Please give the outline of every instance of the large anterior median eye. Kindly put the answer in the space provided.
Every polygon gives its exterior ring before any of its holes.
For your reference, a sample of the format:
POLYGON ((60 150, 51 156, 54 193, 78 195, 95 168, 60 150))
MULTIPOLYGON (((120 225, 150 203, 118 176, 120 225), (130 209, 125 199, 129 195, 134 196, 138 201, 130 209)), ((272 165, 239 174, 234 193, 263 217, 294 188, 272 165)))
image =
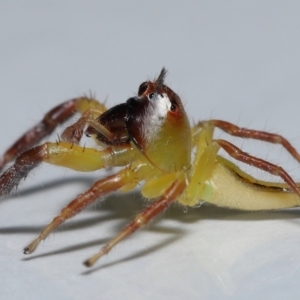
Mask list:
POLYGON ((148 96, 148 97, 150 100, 154 98, 155 94, 156 93, 150 93, 148 96))
POLYGON ((151 100, 156 96, 158 96, 158 98, 161 97, 159 98, 164 98, 165 95, 161 93, 161 94, 154 93, 150 93, 148 96, 148 99, 151 100))

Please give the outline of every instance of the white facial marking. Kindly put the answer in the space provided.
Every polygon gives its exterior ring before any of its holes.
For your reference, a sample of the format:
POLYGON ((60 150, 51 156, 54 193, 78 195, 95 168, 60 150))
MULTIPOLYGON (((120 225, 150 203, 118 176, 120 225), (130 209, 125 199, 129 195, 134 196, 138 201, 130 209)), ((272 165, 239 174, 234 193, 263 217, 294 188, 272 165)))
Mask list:
POLYGON ((155 93, 151 100, 150 98, 150 103, 152 102, 154 110, 153 113, 153 118, 158 118, 156 119, 165 118, 171 107, 171 103, 169 98, 166 93, 162 94, 159 94, 155 93))
POLYGON ((145 114, 145 119, 143 125, 142 131, 144 139, 147 143, 151 141, 158 133, 166 118, 169 111, 171 107, 171 102, 167 94, 165 93, 162 94, 154 93, 151 99, 148 95, 149 105, 145 114))

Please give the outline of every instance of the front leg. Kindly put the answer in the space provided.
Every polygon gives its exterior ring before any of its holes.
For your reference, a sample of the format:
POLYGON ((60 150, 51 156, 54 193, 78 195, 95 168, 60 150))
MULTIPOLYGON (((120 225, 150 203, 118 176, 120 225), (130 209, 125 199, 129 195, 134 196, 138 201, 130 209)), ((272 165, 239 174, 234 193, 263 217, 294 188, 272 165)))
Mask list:
POLYGON ((103 168, 113 166, 124 166, 130 162, 136 154, 137 150, 128 145, 109 147, 103 150, 99 150, 92 148, 86 148, 64 142, 54 143, 49 143, 49 142, 33 148, 25 152, 17 158, 14 164, 0 176, 0 197, 3 196, 8 195, 13 188, 18 185, 21 180, 27 176, 29 172, 43 162, 49 163, 55 165, 66 167, 74 170, 86 172, 94 171, 103 168))
POLYGON ((0 171, 7 163, 11 161, 16 157, 40 142, 44 138, 52 133, 53 131, 58 125, 63 123, 77 112, 82 113, 88 109, 93 108, 102 113, 106 110, 105 106, 103 104, 92 98, 84 97, 80 97, 65 102, 55 107, 47 113, 39 123, 24 133, 4 154, 0 159, 0 171))

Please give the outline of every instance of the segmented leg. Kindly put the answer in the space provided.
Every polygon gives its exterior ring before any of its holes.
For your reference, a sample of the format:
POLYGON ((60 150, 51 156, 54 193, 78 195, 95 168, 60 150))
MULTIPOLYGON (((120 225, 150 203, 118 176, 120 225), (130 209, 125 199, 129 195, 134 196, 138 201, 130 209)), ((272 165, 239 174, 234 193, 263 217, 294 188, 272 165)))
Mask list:
POLYGON ((160 199, 153 203, 135 217, 133 221, 127 226, 114 238, 109 242, 97 253, 84 262, 85 265, 89 267, 93 266, 97 260, 110 251, 114 246, 137 230, 143 227, 148 223, 171 205, 183 191, 186 185, 185 181, 181 178, 176 181, 171 186, 160 199))
POLYGON ((204 122, 193 128, 193 143, 196 150, 193 164, 191 168, 189 183, 183 194, 181 196, 178 201, 183 204, 193 206, 199 202, 199 199, 210 199, 210 193, 209 186, 205 185, 207 180, 208 182, 212 171, 215 165, 218 152, 221 147, 232 157, 247 164, 252 165, 265 171, 277 176, 280 176, 295 193, 299 196, 300 191, 293 179, 289 176, 287 172, 280 167, 258 158, 252 156, 244 152, 235 146, 228 142, 223 140, 212 140, 214 130, 214 126, 210 121, 204 122))
POLYGON ((108 140, 113 140, 115 135, 107 129, 96 120, 95 121, 95 116, 99 117, 98 116, 102 113, 97 110, 92 109, 88 109, 88 110, 84 112, 82 116, 77 122, 70 126, 65 129, 61 136, 62 140, 67 142, 72 143, 78 144, 80 140, 82 137, 84 128, 88 125, 92 127, 95 131, 100 133, 105 136, 108 140))
POLYGON ((255 139, 281 145, 299 162, 300 162, 300 155, 297 151, 285 138, 280 135, 262 131, 255 130, 244 128, 239 127, 231 123, 221 120, 208 120, 210 121, 206 121, 199 123, 200 125, 207 122, 221 129, 231 135, 240 137, 244 138, 248 138, 255 139))
POLYGON ((214 141, 221 147, 231 156, 237 160, 256 167, 269 173, 276 176, 280 176, 291 188, 300 198, 300 191, 297 185, 294 181, 283 168, 261 159, 250 155, 249 154, 244 152, 240 149, 227 141, 221 139, 215 140, 214 141))
POLYGON ((110 192, 114 191, 124 186, 129 180, 131 184, 134 179, 134 174, 130 169, 126 169, 116 174, 95 182, 91 188, 84 193, 80 195, 66 206, 61 211, 53 220, 49 225, 44 228, 37 238, 32 241, 28 246, 24 248, 24 254, 29 254, 33 252, 41 241, 43 240, 54 230, 61 224, 67 220, 71 218, 80 212, 95 201, 100 197, 105 195, 110 192))
POLYGON ((104 112, 106 109, 103 104, 94 99, 86 97, 82 97, 80 98, 76 98, 65 102, 55 107, 47 113, 41 121, 22 135, 4 154, 0 159, 0 171, 6 164, 25 151, 31 148, 38 143, 44 138, 53 132, 56 126, 64 122, 72 116, 77 112, 82 113, 86 110, 90 108, 94 108, 100 111, 104 112))
POLYGON ((14 164, 1 175, 0 180, 0 197, 9 194, 13 187, 18 185, 21 179, 26 177, 30 171, 36 167, 42 162, 48 163, 69 168, 74 170, 88 172, 97 170, 105 167, 116 166, 124 166, 130 162, 135 154, 134 149, 129 146, 110 147, 103 150, 99 150, 92 148, 86 148, 64 142, 57 143, 46 143, 26 151, 17 158, 14 164))

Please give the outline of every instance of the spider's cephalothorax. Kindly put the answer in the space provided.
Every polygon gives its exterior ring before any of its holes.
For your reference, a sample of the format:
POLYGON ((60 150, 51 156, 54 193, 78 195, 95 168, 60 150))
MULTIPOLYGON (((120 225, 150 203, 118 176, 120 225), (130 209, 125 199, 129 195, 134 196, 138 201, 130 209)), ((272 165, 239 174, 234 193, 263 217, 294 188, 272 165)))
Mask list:
POLYGON ((162 170, 169 172, 182 170, 184 168, 188 168, 190 164, 191 148, 191 132, 189 122, 179 96, 168 87, 162 83, 165 75, 165 70, 163 69, 159 77, 154 83, 149 81, 141 84, 137 97, 130 98, 127 102, 128 109, 126 119, 126 126, 131 139, 137 147, 149 160, 153 164, 162 170))
POLYGON ((107 167, 124 166, 120 171, 103 179, 96 181, 90 189, 78 196, 64 208, 42 231, 38 237, 23 250, 25 254, 32 253, 38 245, 43 240, 58 226, 101 197, 115 190, 128 191, 136 187, 138 183, 143 182, 141 189, 142 195, 155 200, 149 206, 136 216, 134 220, 96 254, 84 263, 90 267, 103 255, 123 239, 146 224, 176 201, 189 206, 194 206, 201 200, 220 206, 248 210, 264 210, 300 206, 300 191, 298 186, 285 170, 264 160, 252 156, 225 140, 212 138, 215 126, 234 136, 256 139, 280 144, 300 163, 300 155, 285 138, 279 135, 238 127, 225 121, 217 120, 202 121, 191 128, 179 96, 164 83, 166 72, 164 67, 156 80, 143 82, 139 87, 137 96, 129 98, 125 103, 117 105, 108 110, 103 104, 94 99, 86 97, 72 99, 59 105, 48 112, 40 122, 28 131, 8 149, 0 159, 0 170, 9 162, 15 160, 13 165, 0 176, 0 196, 6 195, 34 168, 43 162, 79 171, 88 172, 107 167), (251 165, 282 178, 285 183, 277 183, 260 181, 243 172, 231 162, 218 155, 220 147, 235 159, 251 165), (73 124, 64 130, 58 142, 48 142, 34 146, 75 113, 80 113, 81 117, 73 124), (89 148, 79 145, 84 132, 95 139, 97 147, 89 148))
POLYGON ((189 122, 179 96, 163 83, 166 73, 164 68, 155 82, 148 81, 141 84, 139 88, 138 95, 129 99, 125 103, 115 106, 108 110, 97 118, 98 122, 115 135, 113 140, 107 139, 104 134, 97 132, 93 127, 89 126, 86 132, 88 134, 97 133, 98 140, 108 145, 130 144, 132 142, 152 164, 163 171, 169 172, 179 170, 186 168, 190 165, 191 141, 191 132, 189 122))

